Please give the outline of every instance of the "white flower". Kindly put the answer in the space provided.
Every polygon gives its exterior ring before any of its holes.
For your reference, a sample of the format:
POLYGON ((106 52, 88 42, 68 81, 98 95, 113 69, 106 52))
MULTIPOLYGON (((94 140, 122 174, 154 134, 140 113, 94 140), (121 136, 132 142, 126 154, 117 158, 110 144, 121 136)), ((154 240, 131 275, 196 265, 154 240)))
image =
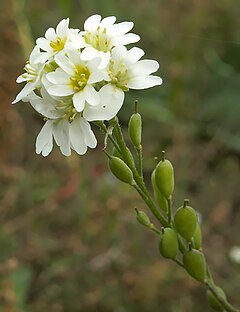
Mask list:
POLYGON ((77 29, 70 29, 69 26, 69 18, 61 20, 56 28, 56 31, 54 28, 50 28, 46 31, 45 36, 46 37, 41 37, 36 40, 36 43, 39 48, 45 52, 41 52, 41 61, 44 62, 47 60, 51 60, 52 57, 61 51, 68 45, 75 44, 71 41, 78 43, 80 49, 81 45, 77 41, 78 36, 77 35, 79 30, 77 29))
POLYGON ((40 55, 40 51, 38 47, 39 46, 35 46, 32 52, 31 52, 29 60, 24 68, 26 72, 18 77, 16 81, 17 83, 26 82, 28 83, 24 86, 24 87, 17 95, 15 99, 12 103, 13 104, 17 103, 25 97, 29 95, 34 89, 42 87, 41 86, 41 78, 42 72, 44 68, 44 64, 36 61, 40 60, 39 59, 40 55))
POLYGON ((94 88, 92 84, 99 82, 103 80, 104 75, 103 71, 97 70, 100 60, 99 58, 92 59, 91 61, 87 62, 81 60, 81 53, 76 50, 72 49, 68 51, 67 56, 64 54, 58 54, 55 58, 56 63, 60 66, 55 72, 49 73, 46 76, 49 82, 51 82, 52 86, 48 87, 47 90, 51 95, 56 96, 72 96, 74 108, 79 112, 83 111, 86 102, 90 105, 94 106, 99 104, 100 100, 99 94, 94 88))
POLYGON ((135 47, 128 51, 125 46, 120 46, 113 48, 110 62, 107 68, 109 84, 102 87, 99 93, 101 99, 99 105, 93 107, 88 105, 84 109, 83 115, 88 121, 99 120, 109 120, 117 114, 123 104, 124 96, 124 91, 128 91, 130 89, 143 89, 162 84, 162 80, 160 77, 150 75, 154 72, 158 70, 159 66, 158 62, 151 60, 139 60, 144 54, 143 50, 135 47))
POLYGON ((100 15, 93 15, 86 20, 84 24, 84 31, 80 33, 82 34, 85 40, 85 44, 86 48, 82 51, 82 60, 89 60, 98 56, 100 56, 102 61, 99 67, 101 69, 107 66, 110 59, 110 52, 114 46, 126 45, 132 43, 134 43, 140 40, 140 38, 137 34, 127 33, 133 28, 134 24, 131 22, 122 22, 115 25, 116 17, 114 16, 107 17, 103 19, 100 15))
POLYGON ((80 156, 86 153, 88 147, 95 148, 97 144, 97 142, 93 132, 92 131, 89 123, 82 117, 78 114, 71 123, 67 119, 53 120, 49 120, 45 123, 37 137, 36 144, 36 153, 45 156, 49 155, 52 150, 53 146, 53 137, 60 149, 63 155, 67 156, 71 156, 71 149, 75 150, 80 156))

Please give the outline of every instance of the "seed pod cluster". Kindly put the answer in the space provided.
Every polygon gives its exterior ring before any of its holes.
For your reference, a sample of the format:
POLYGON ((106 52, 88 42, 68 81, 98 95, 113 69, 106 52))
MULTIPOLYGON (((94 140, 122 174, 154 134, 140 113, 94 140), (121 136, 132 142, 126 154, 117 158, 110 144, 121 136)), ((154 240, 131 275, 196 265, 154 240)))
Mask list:
POLYGON ((155 177, 157 185, 157 186, 162 195, 167 199, 169 199, 173 192, 174 188, 174 170, 172 165, 170 161, 165 159, 165 153, 163 150, 162 155, 162 159, 158 164, 155 170, 155 177))
POLYGON ((164 228, 163 231, 159 244, 159 249, 160 253, 163 257, 171 259, 175 259, 178 252, 179 247, 178 242, 177 233, 171 228, 164 228))
POLYGON ((206 262, 203 253, 202 254, 199 250, 193 249, 191 250, 186 252, 183 256, 183 263, 186 270, 189 274, 191 276, 195 279, 201 282, 204 282, 206 278, 206 262))
POLYGON ((188 241, 191 241, 191 239, 194 235, 197 227, 198 222, 196 213, 194 209, 188 205, 189 201, 185 199, 184 204, 184 205, 177 210, 174 217, 174 224, 177 231, 182 237, 188 241))

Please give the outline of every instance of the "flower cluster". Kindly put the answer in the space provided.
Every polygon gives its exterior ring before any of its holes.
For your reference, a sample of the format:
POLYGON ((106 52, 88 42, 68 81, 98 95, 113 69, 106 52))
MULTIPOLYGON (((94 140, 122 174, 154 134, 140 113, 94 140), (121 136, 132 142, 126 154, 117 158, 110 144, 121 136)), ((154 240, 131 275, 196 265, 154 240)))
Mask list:
POLYGON ((125 22, 117 23, 114 16, 103 18, 99 15, 93 15, 85 21, 83 30, 69 28, 69 19, 64 19, 57 25, 56 29, 50 28, 46 31, 45 36, 37 39, 36 44, 25 67, 25 72, 17 78, 17 83, 26 82, 25 86, 16 97, 13 104, 20 101, 29 102, 37 112, 43 116, 46 122, 38 135, 36 142, 36 153, 47 157, 53 147, 53 138, 65 157, 71 155, 71 149, 82 155, 87 151, 87 147, 94 148, 97 142, 89 122, 109 120, 116 116, 123 103, 125 92, 131 89, 143 89, 162 84, 162 78, 150 75, 159 69, 158 62, 151 60, 140 60, 144 53, 142 49, 135 47, 128 50, 125 45, 139 41, 139 36, 129 32, 133 27, 133 22, 125 22))

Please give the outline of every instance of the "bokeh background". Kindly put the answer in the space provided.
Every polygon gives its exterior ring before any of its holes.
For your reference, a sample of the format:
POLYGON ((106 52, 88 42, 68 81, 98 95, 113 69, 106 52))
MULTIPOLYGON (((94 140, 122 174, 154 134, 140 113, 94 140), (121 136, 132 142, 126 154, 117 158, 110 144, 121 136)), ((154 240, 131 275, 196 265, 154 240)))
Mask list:
POLYGON ((132 91, 127 95, 125 105, 119 114, 124 132, 133 108, 134 99, 138 99, 144 122, 143 138, 145 175, 148 185, 155 162, 154 158, 164 149, 176 168, 176 189, 173 202, 176 208, 181 205, 183 198, 189 197, 192 204, 202 216, 203 226, 204 250, 217 283, 221 285, 232 302, 239 305, 240 281, 240 265, 229 260, 229 251, 233 245, 240 245, 240 19, 240 2, 235 0, 84 0, 0 0, 0 95, 1 103, 0 128, 0 312, 67 312, 88 311, 121 312, 150 311, 175 312, 208 311, 204 289, 174 264, 161 258, 158 252, 156 235, 149 232, 135 221, 134 207, 144 210, 144 205, 133 190, 117 181, 109 172, 103 151, 102 134, 94 128, 99 141, 97 149, 91 150, 82 158, 74 154, 68 158, 63 157, 57 147, 46 159, 35 154, 35 139, 43 123, 41 119, 28 104, 22 102, 12 107, 11 102, 21 87, 15 83, 16 77, 20 74, 37 37, 42 36, 48 27, 55 26, 62 18, 70 17, 72 27, 81 28, 85 19, 92 14, 98 13, 104 16, 115 15, 119 21, 135 21, 134 32, 140 34, 142 38, 138 45, 146 51, 146 57, 157 60, 162 64, 158 74, 165 80, 161 87, 136 92, 132 91))

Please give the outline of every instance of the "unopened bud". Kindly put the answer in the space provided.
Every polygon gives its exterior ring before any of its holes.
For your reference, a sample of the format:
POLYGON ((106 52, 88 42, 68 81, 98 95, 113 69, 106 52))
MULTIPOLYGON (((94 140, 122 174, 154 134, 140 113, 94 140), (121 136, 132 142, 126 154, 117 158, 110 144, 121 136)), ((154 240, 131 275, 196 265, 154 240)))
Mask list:
POLYGON ((155 174, 156 170, 155 169, 152 173, 151 178, 152 187, 154 192, 154 196, 160 208, 166 213, 168 212, 168 203, 167 199, 163 196, 157 186, 155 174))
POLYGON ((152 224, 149 218, 145 212, 141 211, 140 211, 136 208, 135 207, 136 214, 136 218, 139 223, 147 227, 151 227, 151 223, 152 224))
POLYGON ((186 270, 189 274, 191 276, 195 279, 201 282, 204 282, 206 278, 206 262, 203 254, 198 250, 193 249, 191 250, 186 252, 183 256, 183 263, 186 270))
POLYGON ((184 205, 177 210, 174 217, 174 221, 175 227, 178 233, 184 238, 188 241, 190 241, 194 234, 196 230, 197 224, 197 216, 195 211, 192 207, 188 206, 189 202, 188 200, 184 200, 184 205))
POLYGON ((159 246, 159 250, 162 256, 166 258, 173 259, 175 259, 178 252, 179 246, 178 241, 177 234, 173 229, 169 228, 164 228, 163 231, 163 233, 160 240, 159 246))
POLYGON ((163 150, 162 155, 162 159, 158 164, 156 168, 156 174, 155 172, 157 186, 160 191, 165 198, 169 199, 173 192, 174 188, 174 170, 172 165, 170 161, 165 159, 165 155, 163 150))
POLYGON ((113 156, 112 155, 109 159, 109 165, 110 169, 115 176, 120 180, 131 185, 135 184, 134 183, 133 175, 131 170, 130 169, 125 163, 123 160, 117 157, 113 156))

